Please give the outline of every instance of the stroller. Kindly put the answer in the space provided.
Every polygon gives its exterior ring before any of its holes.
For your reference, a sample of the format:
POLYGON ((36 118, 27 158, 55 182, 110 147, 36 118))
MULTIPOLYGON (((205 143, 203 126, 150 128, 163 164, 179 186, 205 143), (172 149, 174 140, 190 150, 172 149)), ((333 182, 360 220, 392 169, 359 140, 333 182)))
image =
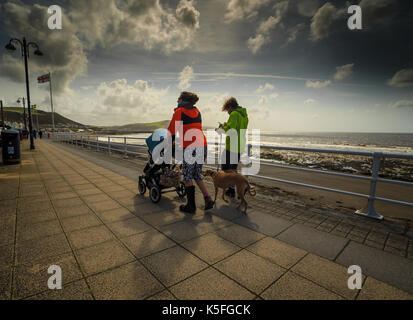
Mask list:
MULTIPOLYGON (((153 203, 158 203, 161 199, 161 193, 176 192, 180 198, 184 198, 186 194, 185 186, 181 179, 181 173, 176 164, 174 165, 164 163, 158 164, 153 160, 153 152, 156 146, 166 139, 168 130, 160 129, 154 132, 151 136, 146 139, 146 143, 148 148, 149 158, 147 163, 143 171, 143 175, 139 176, 138 187, 139 192, 142 196, 146 193, 146 189, 148 188, 150 198, 153 203)), ((163 155, 164 150, 161 150, 160 154, 163 155)))

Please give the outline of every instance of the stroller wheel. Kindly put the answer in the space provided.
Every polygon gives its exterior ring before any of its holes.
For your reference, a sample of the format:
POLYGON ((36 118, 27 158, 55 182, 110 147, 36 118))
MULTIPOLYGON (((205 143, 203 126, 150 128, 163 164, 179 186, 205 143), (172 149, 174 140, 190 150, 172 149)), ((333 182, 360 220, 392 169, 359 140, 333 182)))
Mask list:
POLYGON ((138 188, 140 194, 143 195, 146 193, 146 186, 145 182, 144 182, 142 177, 139 177, 138 188))
POLYGON ((179 197, 184 198, 186 195, 186 191, 185 184, 182 182, 180 182, 180 184, 178 188, 176 188, 176 191, 179 197))
POLYGON ((160 201, 161 197, 161 193, 159 188, 155 186, 153 186, 150 190, 150 198, 153 203, 158 203, 160 201))

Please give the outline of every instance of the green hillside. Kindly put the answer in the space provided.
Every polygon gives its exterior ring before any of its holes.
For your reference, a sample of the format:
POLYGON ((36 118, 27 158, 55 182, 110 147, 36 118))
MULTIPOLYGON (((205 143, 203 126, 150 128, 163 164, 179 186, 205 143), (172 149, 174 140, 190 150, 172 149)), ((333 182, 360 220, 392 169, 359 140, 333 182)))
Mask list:
MULTIPOLYGON (((38 118, 38 122, 41 127, 52 127, 52 112, 46 112, 41 110, 33 109, 32 112, 32 119, 34 127, 37 123, 37 116, 38 118)), ((11 122, 18 122, 23 123, 23 108, 15 107, 5 107, 4 110, 4 120, 11 122)), ((55 116, 55 126, 58 127, 86 128, 87 126, 84 125, 75 121, 73 121, 55 112, 54 118, 55 116)), ((27 108, 26 110, 26 117, 27 115, 27 108)))
MULTIPOLYGON (((160 128, 167 128, 169 121, 161 121, 149 123, 138 123, 119 126, 99 126, 85 125, 69 119, 55 112, 55 124, 56 128, 88 129, 92 129, 92 130, 102 134, 124 134, 128 133, 151 132, 160 128)), ((53 113, 35 109, 32 112, 32 116, 33 126, 36 127, 38 117, 39 127, 48 128, 52 127, 52 114, 53 113)), ((4 110, 4 120, 10 122, 16 122, 23 123, 23 108, 17 107, 6 107, 4 110)), ((26 110, 26 117, 27 115, 27 108, 26 110)))
POLYGON ((165 120, 166 121, 161 121, 149 123, 139 123, 131 124, 120 126, 95 127, 93 127, 94 130, 101 133, 110 134, 134 133, 145 132, 151 132, 157 129, 161 128, 165 128, 169 125, 169 121, 165 120))

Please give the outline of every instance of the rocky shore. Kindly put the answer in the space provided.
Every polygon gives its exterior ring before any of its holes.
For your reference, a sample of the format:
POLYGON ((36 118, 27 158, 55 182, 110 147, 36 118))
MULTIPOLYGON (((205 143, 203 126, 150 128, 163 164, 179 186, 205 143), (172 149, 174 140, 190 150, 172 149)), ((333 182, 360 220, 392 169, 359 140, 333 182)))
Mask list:
MULTIPOLYGON (((361 175, 371 175, 372 165, 373 159, 370 157, 347 155, 333 154, 317 154, 305 152, 279 151, 267 151, 260 154, 261 159, 275 163, 321 170, 328 170, 340 172, 351 173, 361 175)), ((379 174, 380 177, 391 179, 395 179, 404 181, 413 182, 413 160, 403 159, 384 159, 381 163, 379 174)))

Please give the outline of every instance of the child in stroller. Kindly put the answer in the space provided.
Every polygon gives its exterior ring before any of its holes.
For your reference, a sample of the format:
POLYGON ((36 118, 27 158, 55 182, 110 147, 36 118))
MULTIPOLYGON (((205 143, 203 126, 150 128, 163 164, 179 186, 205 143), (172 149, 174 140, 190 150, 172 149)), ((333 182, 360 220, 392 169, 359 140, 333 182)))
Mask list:
MULTIPOLYGON (((153 152, 156 146, 163 142, 167 136, 167 129, 157 129, 152 135, 145 140, 148 148, 149 159, 143 171, 143 175, 139 176, 138 188, 141 195, 145 195, 147 187, 149 190, 149 195, 152 202, 157 204, 161 199, 162 193, 173 192, 177 192, 179 197, 184 198, 186 194, 184 183, 181 180, 181 173, 177 168, 176 164, 173 165, 165 163, 156 164, 156 159, 153 159, 153 152)), ((160 155, 163 155, 164 150, 161 150, 160 155)))

